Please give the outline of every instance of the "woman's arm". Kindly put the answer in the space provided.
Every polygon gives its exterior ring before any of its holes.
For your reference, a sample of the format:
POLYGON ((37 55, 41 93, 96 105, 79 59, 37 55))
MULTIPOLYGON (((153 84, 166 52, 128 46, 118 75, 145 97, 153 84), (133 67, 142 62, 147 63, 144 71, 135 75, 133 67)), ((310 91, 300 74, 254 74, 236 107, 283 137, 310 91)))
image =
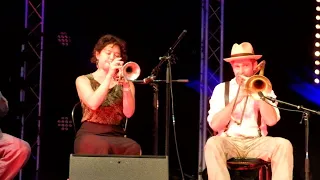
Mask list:
POLYGON ((128 82, 123 84, 123 112, 126 117, 129 118, 134 114, 135 108, 135 89, 134 84, 130 81, 128 82))
POLYGON ((95 110, 101 105, 108 93, 108 91, 112 76, 108 74, 104 80, 98 88, 94 91, 91 86, 90 81, 87 77, 83 76, 79 76, 76 80, 76 87, 78 95, 81 101, 89 107, 90 109, 95 110))

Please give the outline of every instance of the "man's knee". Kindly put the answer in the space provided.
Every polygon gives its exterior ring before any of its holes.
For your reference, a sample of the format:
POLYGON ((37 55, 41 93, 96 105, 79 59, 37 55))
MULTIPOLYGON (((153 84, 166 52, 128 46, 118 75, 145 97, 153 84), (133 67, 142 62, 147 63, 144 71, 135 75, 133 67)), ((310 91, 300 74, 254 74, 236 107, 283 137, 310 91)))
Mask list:
POLYGON ((205 152, 207 150, 211 150, 215 149, 219 147, 221 147, 221 146, 223 142, 223 137, 217 136, 213 136, 209 138, 206 143, 204 148, 205 152))
POLYGON ((284 138, 278 137, 276 137, 276 141, 279 147, 280 148, 284 149, 290 152, 294 151, 293 150, 293 147, 290 141, 284 138))
POLYGON ((30 156, 31 152, 31 148, 29 144, 25 141, 23 140, 8 134, 4 134, 4 138, 5 137, 7 142, 8 142, 6 149, 6 152, 8 152, 8 156, 10 156, 12 160, 19 164, 23 165, 24 164, 27 162, 30 156))
POLYGON ((21 157, 22 155, 25 160, 29 159, 31 152, 31 148, 28 142, 21 140, 21 145, 22 143, 20 151, 21 157))
POLYGON ((16 149, 12 149, 13 153, 16 154, 16 160, 20 162, 18 163, 25 164, 27 162, 30 156, 31 152, 31 148, 29 144, 25 141, 17 138, 15 142, 17 144, 16 149))

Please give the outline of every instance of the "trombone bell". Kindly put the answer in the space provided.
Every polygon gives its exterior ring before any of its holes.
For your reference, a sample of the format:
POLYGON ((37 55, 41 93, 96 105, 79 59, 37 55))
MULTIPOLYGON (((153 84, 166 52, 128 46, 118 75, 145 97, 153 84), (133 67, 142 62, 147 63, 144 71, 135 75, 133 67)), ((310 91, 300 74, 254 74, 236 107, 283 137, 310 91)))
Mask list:
POLYGON ((263 94, 267 94, 271 92, 272 88, 272 85, 269 79, 262 75, 253 75, 246 81, 245 88, 247 91, 249 95, 251 95, 252 98, 256 100, 260 100, 260 96, 259 96, 258 92, 262 92, 263 94))

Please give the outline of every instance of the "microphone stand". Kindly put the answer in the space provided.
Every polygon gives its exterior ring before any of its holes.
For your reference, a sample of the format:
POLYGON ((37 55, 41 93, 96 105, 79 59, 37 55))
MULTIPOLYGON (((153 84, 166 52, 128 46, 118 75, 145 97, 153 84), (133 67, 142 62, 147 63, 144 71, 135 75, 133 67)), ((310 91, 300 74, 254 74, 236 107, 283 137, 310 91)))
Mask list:
POLYGON ((158 155, 158 116, 159 102, 158 98, 159 94, 159 85, 156 83, 153 82, 149 84, 153 87, 153 100, 154 116, 154 124, 153 133, 154 141, 154 145, 153 149, 154 155, 158 155))
MULTIPOLYGON (((152 80, 152 82, 150 82, 143 80, 133 80, 133 83, 138 84, 148 84, 152 86, 153 90, 153 112, 154 110, 153 120, 154 124, 152 134, 153 132, 153 140, 154 144, 153 149, 153 153, 154 155, 158 155, 158 123, 159 125, 158 121, 159 99, 159 83, 166 83, 166 80, 152 80)), ((176 80, 172 80, 172 82, 181 83, 187 83, 190 81, 187 79, 178 79, 176 80)))
POLYGON ((279 103, 294 107, 298 109, 298 110, 302 110, 302 119, 300 123, 301 124, 302 124, 302 120, 304 120, 305 126, 305 170, 304 168, 305 174, 305 180, 310 180, 310 174, 311 174, 310 170, 309 151, 309 121, 310 113, 320 115, 320 111, 317 111, 306 108, 300 105, 295 105, 290 103, 275 99, 275 98, 265 96, 261 93, 259 93, 260 96, 262 100, 268 99, 269 100, 273 102, 279 102, 279 103))
MULTIPOLYGON (((164 82, 161 80, 158 81, 154 79, 156 79, 163 63, 167 62, 166 73, 166 81, 165 79, 166 87, 166 118, 165 139, 165 155, 169 157, 169 143, 170 115, 171 113, 170 108, 171 102, 170 104, 171 97, 170 99, 172 84, 172 82, 185 82, 185 80, 172 80, 171 73, 171 64, 174 64, 175 62, 176 57, 173 53, 175 49, 187 32, 188 31, 184 30, 183 31, 179 36, 173 46, 169 48, 168 52, 163 56, 159 58, 160 61, 156 67, 152 70, 151 74, 148 78, 148 82, 142 81, 145 83, 150 83, 153 87, 154 91, 154 106, 156 106, 156 108, 154 108, 154 112, 155 124, 157 127, 158 123, 158 86, 153 85, 157 82, 164 82)), ((173 124, 175 124, 174 115, 173 117, 173 124)), ((157 136, 156 135, 156 140, 158 140, 157 136)))

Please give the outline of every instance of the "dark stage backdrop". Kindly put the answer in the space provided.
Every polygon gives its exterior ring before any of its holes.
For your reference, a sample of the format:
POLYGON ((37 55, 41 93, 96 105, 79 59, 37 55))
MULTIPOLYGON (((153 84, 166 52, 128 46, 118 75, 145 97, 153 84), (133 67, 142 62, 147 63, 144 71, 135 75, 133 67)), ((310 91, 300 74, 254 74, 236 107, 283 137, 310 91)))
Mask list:
MULTIPOLYGON (((137 62, 142 70, 139 80, 150 75, 151 71, 159 62, 158 58, 164 55, 185 28, 188 32, 177 48, 176 53, 178 58, 177 62, 173 67, 173 79, 180 79, 199 80, 200 64, 200 49, 201 5, 200 1, 184 1, 180 0, 151 2, 147 1, 110 1, 70 2, 59 0, 46 2, 44 59, 43 114, 41 152, 41 179, 65 180, 68 176, 69 156, 73 149, 74 132, 71 126, 67 131, 62 131, 57 122, 63 118, 71 121, 71 110, 78 101, 74 82, 77 76, 94 71, 95 66, 89 62, 93 46, 100 36, 107 33, 112 33, 126 40, 128 44, 128 50, 129 60, 137 62), (72 38, 68 46, 64 46, 59 43, 57 37, 61 32, 65 32, 72 38)), ((225 7, 225 56, 227 57, 233 44, 248 41, 252 43, 255 48, 256 53, 261 54, 267 62, 265 74, 271 81, 274 89, 279 99, 319 110, 317 105, 313 104, 297 94, 290 87, 291 83, 313 82, 308 69, 313 66, 313 50, 314 16, 315 4, 311 1, 304 2, 278 1, 256 2, 252 0, 238 1, 227 1, 225 7)), ((19 121, 15 120, 19 97, 18 83, 13 81, 19 72, 19 55, 20 47, 23 37, 23 2, 11 1, 2 7, 1 16, 3 24, 1 31, 4 46, 1 50, 1 75, 1 89, 7 96, 12 105, 10 114, 1 123, 1 127, 4 131, 20 137, 19 121)), ((198 145, 199 99, 198 87, 193 87, 188 84, 174 84, 173 88, 176 123, 177 139, 182 166, 185 173, 192 176, 197 176, 198 145)), ((136 98, 137 108, 133 117, 129 120, 128 129, 128 135, 140 143, 144 154, 149 155, 153 154, 153 111, 152 104, 153 94, 152 87, 145 85, 136 85, 136 98)), ((270 128, 270 135, 288 138, 292 143, 294 147, 295 166, 294 171, 295 179, 303 179, 304 153, 304 125, 299 123, 301 119, 301 114, 281 110, 282 120, 275 126, 270 128)), ((316 163, 320 160, 318 139, 320 135, 316 128, 320 125, 318 116, 310 116, 310 149, 311 169, 314 179, 320 179, 320 174, 316 171, 320 166, 316 163)), ((160 84, 159 133, 159 154, 164 155, 165 90, 165 84, 160 84)), ((179 176, 179 169, 173 135, 172 125, 170 131, 170 167, 171 175, 179 176)), ((233 77, 229 64, 225 64, 225 81, 233 77)), ((26 167, 26 173, 35 166, 35 160, 30 160, 26 167)), ((165 66, 164 64, 159 75, 159 79, 165 79, 165 66)))

